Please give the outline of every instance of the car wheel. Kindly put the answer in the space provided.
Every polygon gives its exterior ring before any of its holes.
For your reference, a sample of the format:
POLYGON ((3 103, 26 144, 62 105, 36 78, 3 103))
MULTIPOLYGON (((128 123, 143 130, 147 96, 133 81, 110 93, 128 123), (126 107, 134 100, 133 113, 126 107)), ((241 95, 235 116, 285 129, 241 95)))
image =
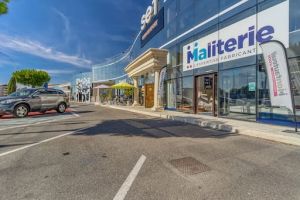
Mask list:
POLYGON ((57 112, 60 113, 64 113, 66 110, 66 104, 64 103, 60 103, 57 108, 57 112))
POLYGON ((29 109, 26 105, 22 104, 18 105, 17 105, 14 110, 14 113, 13 113, 15 117, 19 118, 23 118, 27 116, 29 111, 29 109))

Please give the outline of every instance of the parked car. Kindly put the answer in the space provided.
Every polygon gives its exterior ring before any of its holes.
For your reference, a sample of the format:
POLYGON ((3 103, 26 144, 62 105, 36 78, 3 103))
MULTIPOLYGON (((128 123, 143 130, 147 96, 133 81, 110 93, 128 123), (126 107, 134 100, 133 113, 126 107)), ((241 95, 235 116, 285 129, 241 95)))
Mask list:
POLYGON ((67 95, 63 91, 54 89, 49 89, 40 88, 36 89, 23 89, 9 95, 5 97, 0 97, 0 117, 5 114, 11 113, 18 118, 23 118, 27 116, 29 112, 45 112, 49 110, 55 110, 59 113, 64 113, 69 106, 70 106, 69 101, 67 95))

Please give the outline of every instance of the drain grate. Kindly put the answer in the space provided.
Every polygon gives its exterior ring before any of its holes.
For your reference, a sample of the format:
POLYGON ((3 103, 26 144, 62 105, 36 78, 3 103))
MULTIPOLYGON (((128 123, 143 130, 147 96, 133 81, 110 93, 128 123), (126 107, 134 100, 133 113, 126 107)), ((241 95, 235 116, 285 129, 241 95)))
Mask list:
POLYGON ((190 157, 183 157, 185 158, 175 159, 170 161, 170 164, 174 166, 174 167, 185 175, 194 175, 196 174, 205 172, 210 170, 210 168, 206 165, 200 162, 194 158, 190 157))

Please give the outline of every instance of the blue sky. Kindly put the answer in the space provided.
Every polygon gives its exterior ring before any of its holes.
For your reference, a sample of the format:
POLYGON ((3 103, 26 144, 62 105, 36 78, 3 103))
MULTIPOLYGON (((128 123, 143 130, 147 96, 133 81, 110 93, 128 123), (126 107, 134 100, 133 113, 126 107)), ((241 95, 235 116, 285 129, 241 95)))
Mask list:
POLYGON ((140 27, 140 18, 145 11, 147 6, 151 4, 151 0, 11 0, 8 14, 0 16, 0 83, 6 83, 9 79, 13 71, 25 68, 29 68, 42 69, 48 71, 52 77, 51 83, 61 83, 69 81, 74 74, 91 70, 91 65, 101 62, 106 58, 113 56, 122 52, 130 46, 140 27))

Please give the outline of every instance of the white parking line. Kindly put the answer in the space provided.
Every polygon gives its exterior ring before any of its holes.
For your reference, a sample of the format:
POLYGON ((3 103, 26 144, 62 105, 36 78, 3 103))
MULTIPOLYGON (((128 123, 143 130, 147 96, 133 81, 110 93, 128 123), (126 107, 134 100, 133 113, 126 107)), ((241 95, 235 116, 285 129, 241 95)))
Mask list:
POLYGON ((79 117, 80 115, 76 113, 72 112, 72 115, 76 117, 79 117))
POLYGON ((29 124, 25 124, 21 125, 13 126, 0 129, 0 131, 12 129, 16 128, 20 128, 25 127, 37 125, 48 123, 59 121, 70 119, 77 117, 79 117, 81 116, 73 112, 72 113, 71 112, 72 116, 64 118, 55 119, 43 121, 38 122, 29 124))
POLYGON ((89 128, 81 128, 83 129, 79 129, 75 131, 67 133, 60 135, 47 139, 43 140, 39 142, 24 146, 10 151, 5 152, 0 154, 0 157, 5 156, 9 154, 23 150, 40 144, 48 142, 53 140, 58 139, 65 136, 70 135, 83 130, 87 129, 89 128))
POLYGON ((131 187, 131 186, 139 172, 144 163, 146 159, 146 156, 142 155, 139 159, 135 166, 132 170, 123 184, 116 195, 115 196, 113 200, 124 200, 127 194, 127 193, 131 187))

